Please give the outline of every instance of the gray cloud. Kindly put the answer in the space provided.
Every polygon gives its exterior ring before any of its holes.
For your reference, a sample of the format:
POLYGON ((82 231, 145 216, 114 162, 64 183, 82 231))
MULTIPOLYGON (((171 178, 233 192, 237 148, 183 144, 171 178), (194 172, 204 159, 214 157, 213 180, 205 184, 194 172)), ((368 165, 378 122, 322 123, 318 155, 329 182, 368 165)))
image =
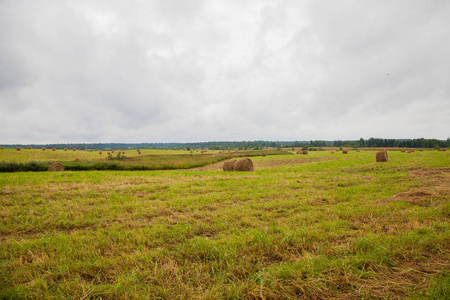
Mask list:
POLYGON ((422 137, 444 139, 448 137, 450 102, 450 43, 447 38, 450 34, 450 4, 445 1, 294 1, 290 0, 240 1, 106 1, 2 0, 0 4, 0 116, 5 125, 0 129, 0 143, 81 142, 153 142, 266 139, 272 140, 347 139, 375 137, 393 138, 422 137))

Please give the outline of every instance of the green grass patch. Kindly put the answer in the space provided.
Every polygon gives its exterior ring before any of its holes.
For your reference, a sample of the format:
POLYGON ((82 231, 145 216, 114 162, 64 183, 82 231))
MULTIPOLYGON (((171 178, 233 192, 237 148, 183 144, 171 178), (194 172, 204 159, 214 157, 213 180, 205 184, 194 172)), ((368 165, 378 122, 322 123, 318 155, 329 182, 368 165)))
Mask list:
MULTIPOLYGON (((254 156, 255 172, 234 172, 190 170, 119 171, 113 170, 82 172, 16 172, 0 173, 0 298, 11 299, 21 298, 191 299, 303 299, 444 299, 448 296, 450 256, 450 164, 446 152, 389 153, 390 162, 376 163, 373 151, 351 152, 346 155, 315 151, 305 155, 286 155, 254 156)), ((165 165, 172 157, 151 157, 155 153, 138 156, 133 163, 113 160, 96 162, 129 166, 138 165, 165 165)), ((221 160, 222 156, 198 154, 201 163, 221 160)), ((191 163, 184 156, 174 155, 173 164, 191 163)))

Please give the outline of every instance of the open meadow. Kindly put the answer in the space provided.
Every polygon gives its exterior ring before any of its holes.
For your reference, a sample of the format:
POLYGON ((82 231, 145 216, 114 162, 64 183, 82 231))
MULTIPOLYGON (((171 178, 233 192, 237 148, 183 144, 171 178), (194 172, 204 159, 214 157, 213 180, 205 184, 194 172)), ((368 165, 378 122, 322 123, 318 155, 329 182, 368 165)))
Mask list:
MULTIPOLYGON (((351 151, 347 154, 337 151, 311 151, 305 156, 286 151, 283 155, 251 156, 256 170, 249 172, 222 172, 223 161, 210 158, 205 160, 212 163, 186 170, 22 172, 0 173, 0 299, 11 299, 316 299, 449 299, 450 287, 450 152, 426 150, 412 152, 388 151, 389 162, 375 162, 375 151, 351 151)), ((62 161, 105 159, 106 152, 31 150, 2 149, 0 155, 1 162, 62 161)), ((157 160, 157 156, 182 155, 189 151, 142 150, 142 155, 126 150, 127 157, 141 157, 139 162, 157 160)), ((204 157, 212 153, 193 152, 193 156, 204 157)))

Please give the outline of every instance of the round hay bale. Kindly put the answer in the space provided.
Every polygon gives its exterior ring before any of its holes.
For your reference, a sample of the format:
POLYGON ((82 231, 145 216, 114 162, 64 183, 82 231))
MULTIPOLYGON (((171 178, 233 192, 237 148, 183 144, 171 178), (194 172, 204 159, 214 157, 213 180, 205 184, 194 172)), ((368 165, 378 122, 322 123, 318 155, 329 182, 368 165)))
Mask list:
POLYGON ((347 149, 343 149, 345 150, 342 150, 343 155, 344 154, 348 154, 348 150, 347 149))
POLYGON ((225 161, 223 165, 223 171, 234 171, 235 169, 234 165, 235 166, 236 161, 234 158, 233 160, 225 161))
POLYGON ((45 151, 47 149, 44 147, 43 146, 42 151, 45 151))
POLYGON ((22 149, 19 147, 17 147, 16 150, 19 151, 22 149))
POLYGON ((80 158, 76 157, 75 157, 74 161, 80 161, 80 158))
POLYGON ((332 154, 334 154, 334 151, 329 152, 332 154))
POLYGON ((54 163, 48 166, 48 171, 63 171, 65 170, 64 166, 60 163, 54 163))
POLYGON ((406 151, 403 149, 401 149, 401 152, 404 153, 406 151))
POLYGON ((111 153, 114 153, 114 150, 112 150, 111 153))
POLYGON ((386 150, 382 151, 380 151, 376 152, 376 161, 379 162, 388 162, 388 155, 386 150))
POLYGON ((32 149, 32 147, 30 146, 28 146, 28 149, 32 149))
POLYGON ((268 156, 267 155, 266 152, 262 152, 261 156, 262 155, 264 157, 268 156))
POLYGON ((99 151, 100 156, 102 153, 102 151, 99 151))
POLYGON ((69 149, 65 148, 64 147, 64 151, 67 151, 69 149))
POLYGON ((234 167, 235 171, 254 171, 254 167, 252 162, 249 158, 245 158, 240 160, 239 160, 235 163, 234 167))
POLYGON ((447 149, 446 148, 442 148, 441 151, 447 151, 447 149))
POLYGON ((56 148, 52 148, 52 151, 56 151, 56 148))
POLYGON ((5 148, 3 146, 1 147, 0 148, 2 150, 5 148))
POLYGON ((302 150, 302 154, 305 155, 309 154, 308 153, 308 150, 302 150))
POLYGON ((74 151, 76 151, 76 148, 71 149, 74 151))

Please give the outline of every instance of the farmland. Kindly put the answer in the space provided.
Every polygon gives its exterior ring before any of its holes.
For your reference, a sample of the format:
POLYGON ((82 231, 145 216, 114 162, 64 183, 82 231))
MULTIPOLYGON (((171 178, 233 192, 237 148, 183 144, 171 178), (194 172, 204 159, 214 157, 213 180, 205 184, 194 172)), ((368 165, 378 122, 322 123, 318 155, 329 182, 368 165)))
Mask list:
MULTIPOLYGON (((191 156, 208 163, 187 170, 22 172, 0 173, 0 298, 159 299, 278 299, 381 298, 442 299, 450 294, 450 161, 448 152, 427 151, 408 153, 389 151, 389 162, 376 163, 374 151, 350 151, 345 155, 340 152, 309 151, 308 155, 297 155, 286 150, 282 155, 252 156, 255 172, 223 172, 219 152, 195 153, 191 156)), ((97 152, 29 149, 3 149, 0 158, 1 162, 21 162, 73 161, 77 157, 82 161, 106 161, 105 155, 97 152)), ((187 151, 142 150, 142 155, 126 151, 128 157, 135 158, 138 163, 152 164, 156 161, 175 161, 186 158, 187 151)))

